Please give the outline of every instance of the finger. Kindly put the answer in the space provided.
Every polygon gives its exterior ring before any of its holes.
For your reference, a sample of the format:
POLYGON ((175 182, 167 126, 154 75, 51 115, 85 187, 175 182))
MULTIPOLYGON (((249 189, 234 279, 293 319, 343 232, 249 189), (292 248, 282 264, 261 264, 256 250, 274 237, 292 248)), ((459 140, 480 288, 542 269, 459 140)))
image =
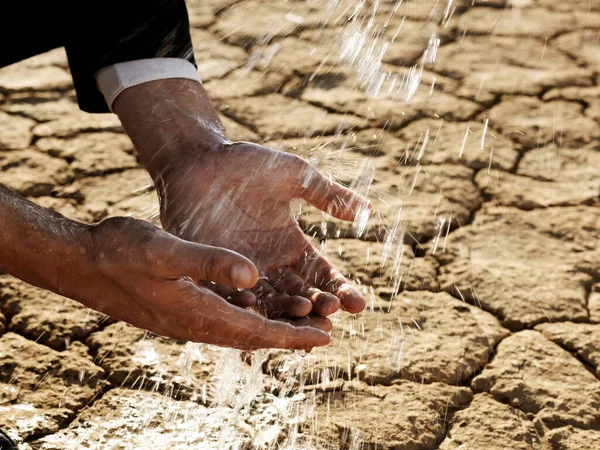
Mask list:
POLYGON ((198 244, 180 239, 163 232, 163 237, 153 241, 148 251, 150 260, 154 262, 156 273, 160 276, 168 278, 180 278, 186 276, 196 280, 205 280, 224 285, 239 288, 249 288, 253 286, 258 278, 258 270, 249 259, 233 251, 222 248, 198 244))
POLYGON ((328 333, 330 333, 333 329, 333 325, 331 321, 326 317, 318 315, 310 315, 305 317, 294 319, 289 319, 283 318, 277 320, 287 323, 289 323, 295 326, 307 326, 316 328, 328 333))
POLYGON ((311 311, 313 307, 311 301, 303 297, 279 292, 266 280, 260 279, 252 291, 257 299, 256 305, 259 311, 267 317, 280 317, 284 315, 291 317, 302 317, 308 315, 311 311))
POLYGON ((243 308, 255 306, 256 302, 256 296, 249 290, 244 290, 240 291, 226 286, 216 284, 212 282, 199 282, 198 285, 204 285, 232 304, 243 308))
POLYGON ((365 212, 370 215, 372 208, 369 201, 365 198, 355 193, 351 190, 333 181, 321 174, 318 170, 307 164, 306 165, 300 196, 314 206, 322 211, 326 212, 336 218, 342 220, 351 221, 355 220, 356 216, 365 212))
POLYGON ((340 307, 340 300, 333 294, 328 292, 324 292, 317 288, 311 286, 294 271, 290 268, 282 268, 273 273, 270 280, 274 288, 278 291, 286 294, 303 297, 309 299, 312 303, 312 312, 319 315, 324 316, 335 313, 340 307))
POLYGON ((229 301, 229 297, 236 291, 230 287, 217 284, 213 282, 201 280, 197 280, 196 283, 201 286, 205 286, 223 298, 229 301))
POLYGON ((251 291, 247 290, 241 291, 235 291, 229 298, 230 303, 237 306, 245 308, 252 307, 256 305, 257 300, 255 296, 251 291))
POLYGON ((315 251, 312 257, 307 257, 298 270, 311 284, 326 292, 334 293, 339 299, 343 310, 355 314, 360 312, 366 307, 366 300, 362 294, 336 269, 324 258, 315 251))
POLYGON ((301 349, 307 350, 314 347, 327 345, 330 341, 329 335, 323 331, 314 327, 304 326, 299 327, 286 323, 267 319, 253 312, 230 304, 207 288, 197 286, 190 283, 191 287, 185 291, 190 294, 185 300, 187 307, 183 320, 189 331, 189 340, 250 350, 265 348, 301 349))

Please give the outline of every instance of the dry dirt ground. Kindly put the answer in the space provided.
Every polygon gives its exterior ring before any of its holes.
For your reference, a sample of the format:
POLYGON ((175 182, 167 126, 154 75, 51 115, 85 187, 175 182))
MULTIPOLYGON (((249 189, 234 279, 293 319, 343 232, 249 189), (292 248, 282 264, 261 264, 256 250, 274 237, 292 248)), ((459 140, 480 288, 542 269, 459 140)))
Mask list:
MULTIPOLYGON (((306 208, 298 216, 307 233, 322 242, 322 250, 369 295, 369 309, 357 317, 338 314, 332 345, 304 356, 282 352, 259 353, 242 363, 237 353, 166 340, 104 317, 75 303, 0 274, 0 426, 25 448, 58 449, 250 448, 337 449, 599 449, 600 441, 600 0, 517 0, 454 1, 444 22, 446 1, 403 1, 382 33, 391 43, 383 59, 383 69, 399 75, 418 62, 433 30, 441 40, 436 62, 425 67, 422 84, 411 103, 384 96, 369 98, 355 88, 356 67, 337 64, 332 45, 350 13, 340 3, 327 15, 325 2, 198 0, 189 4, 200 74, 233 139, 258 141, 317 160, 343 182, 361 181, 360 170, 369 158, 376 170, 370 193, 376 213, 361 239, 353 238, 352 225, 336 223, 306 208)), ((63 49, 0 70, 0 181, 38 203, 76 219, 92 222, 117 214, 155 220, 157 200, 147 174, 140 168, 131 144, 114 115, 89 115, 78 111, 63 49)), ((383 24, 396 3, 382 1, 375 22, 383 24)))

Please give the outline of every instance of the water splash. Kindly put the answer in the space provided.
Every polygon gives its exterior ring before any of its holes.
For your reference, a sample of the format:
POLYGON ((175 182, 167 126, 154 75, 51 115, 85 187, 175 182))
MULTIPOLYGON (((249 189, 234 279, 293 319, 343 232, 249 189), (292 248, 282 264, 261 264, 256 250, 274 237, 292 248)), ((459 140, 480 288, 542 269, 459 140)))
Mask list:
MULTIPOLYGON (((375 176, 375 170, 370 159, 368 159, 363 162, 357 175, 352 182, 350 188, 355 192, 367 198, 375 176)), ((353 225, 353 230, 355 237, 360 238, 366 231, 371 214, 371 212, 367 202, 366 202, 359 206, 353 225)))
MULTIPOLYGON (((204 353, 204 344, 189 342, 187 342, 184 347, 180 355, 176 364, 179 369, 179 374, 182 379, 185 382, 189 384, 194 382, 194 378, 192 375, 192 368, 194 364, 207 362, 207 358, 204 353)), ((203 393, 203 398, 205 398, 205 393, 203 393)))
POLYGON ((138 345, 137 351, 133 356, 133 361, 143 366, 153 366, 158 365, 161 361, 162 357, 156 350, 156 346, 152 341, 148 340, 142 340, 138 345))
POLYGON ((404 206, 400 206, 397 211, 393 216, 394 218, 390 225, 386 226, 384 232, 384 244, 381 259, 381 267, 384 268, 390 263, 392 267, 392 279, 390 280, 392 284, 392 296, 394 296, 400 291, 403 277, 402 263, 405 251, 404 240, 407 222, 405 218, 405 210, 404 206))
POLYGON ((228 406, 233 408, 236 412, 249 407, 251 403, 264 389, 262 370, 262 366, 268 355, 268 350, 262 350, 254 352, 251 357, 251 364, 249 365, 244 362, 242 358, 242 354, 239 350, 231 349, 219 349, 221 358, 215 371, 215 378, 212 390, 212 397, 216 406, 228 406))

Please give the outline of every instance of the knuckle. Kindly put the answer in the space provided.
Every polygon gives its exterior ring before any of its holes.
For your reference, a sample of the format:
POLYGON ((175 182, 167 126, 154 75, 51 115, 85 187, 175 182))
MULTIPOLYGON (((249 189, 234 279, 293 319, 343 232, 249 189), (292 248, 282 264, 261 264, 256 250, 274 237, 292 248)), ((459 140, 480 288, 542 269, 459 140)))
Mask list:
POLYGON ((303 169, 313 167, 309 165, 305 159, 297 155, 289 153, 285 153, 286 156, 289 160, 289 164, 293 165, 297 168, 303 169))
POLYGON ((289 164, 289 166, 297 176, 301 179, 308 176, 310 177, 312 175, 312 171, 314 170, 313 166, 309 164, 306 160, 301 157, 297 155, 291 154, 285 154, 288 158, 287 164, 289 164))
POLYGON ((148 243, 151 241, 147 241, 141 245, 141 261, 145 267, 151 268, 159 264, 161 259, 156 250, 148 243))
POLYGON ((99 268, 110 266, 117 262, 121 265, 125 264, 146 265, 155 265, 159 257, 152 243, 159 238, 158 229, 149 223, 128 217, 114 217, 103 220, 92 228, 92 250, 93 258, 99 268))
POLYGON ((217 252, 211 250, 207 250, 203 255, 199 263, 198 268, 198 278, 208 281, 219 281, 220 262, 220 258, 217 256, 217 252))
POLYGON ((159 244, 162 240, 160 234, 155 230, 147 230, 146 232, 139 235, 138 248, 141 254, 141 259, 145 266, 149 268, 153 268, 162 263, 164 256, 163 250, 159 244))

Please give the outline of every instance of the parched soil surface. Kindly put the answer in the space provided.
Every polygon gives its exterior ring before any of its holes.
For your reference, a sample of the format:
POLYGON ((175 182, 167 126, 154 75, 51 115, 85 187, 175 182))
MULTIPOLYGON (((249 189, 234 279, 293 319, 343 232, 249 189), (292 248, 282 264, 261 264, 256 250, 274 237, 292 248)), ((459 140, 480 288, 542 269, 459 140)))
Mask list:
MULTIPOLYGON (((416 95, 409 103, 381 92, 379 98, 367 97, 355 80, 358 65, 338 63, 339 37, 356 3, 326 2, 196 0, 188 2, 199 71, 232 139, 257 141, 313 159, 336 178, 359 189, 369 184, 368 163, 375 169, 369 192, 376 212, 359 238, 352 224, 339 223, 303 206, 297 219, 337 266, 363 289, 370 301, 367 311, 355 317, 336 314, 333 344, 304 355, 279 350, 251 355, 164 339, 90 311, 81 305, 0 274, 0 425, 25 449, 184 449, 233 448, 425 450, 442 449, 516 449, 575 450, 600 448, 600 40, 600 2, 596 0, 457 0, 447 10, 445 0, 382 1, 374 20, 389 43, 381 69, 400 77, 419 62, 433 31, 441 41, 435 63, 426 65, 416 95)), ((89 115, 78 110, 64 52, 62 48, 0 70, 0 181, 38 203, 80 221, 95 222, 118 214, 156 221, 158 202, 149 177, 140 167, 133 148, 115 115, 89 115)))

